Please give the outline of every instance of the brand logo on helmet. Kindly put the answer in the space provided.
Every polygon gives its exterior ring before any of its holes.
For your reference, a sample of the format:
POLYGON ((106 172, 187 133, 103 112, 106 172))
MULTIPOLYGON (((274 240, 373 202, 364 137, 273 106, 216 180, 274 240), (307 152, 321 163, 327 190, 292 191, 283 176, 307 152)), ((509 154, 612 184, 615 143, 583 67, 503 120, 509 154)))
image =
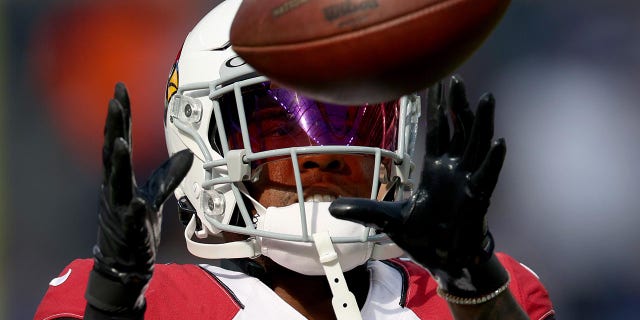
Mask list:
POLYGON ((225 66, 232 68, 239 67, 245 65, 246 63, 243 59, 237 56, 226 61, 225 66))

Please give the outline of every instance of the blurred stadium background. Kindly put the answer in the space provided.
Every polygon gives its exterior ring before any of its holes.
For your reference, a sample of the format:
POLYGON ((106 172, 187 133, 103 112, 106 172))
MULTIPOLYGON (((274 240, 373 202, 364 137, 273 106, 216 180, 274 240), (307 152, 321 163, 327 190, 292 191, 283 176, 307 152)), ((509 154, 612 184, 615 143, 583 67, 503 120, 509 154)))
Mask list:
MULTIPOLYGON (((507 138, 508 151, 506 163, 490 211, 490 223, 500 251, 506 251, 535 270, 549 290, 560 319, 632 319, 640 313, 640 232, 640 169, 640 107, 640 4, 633 1, 543 1, 515 0, 493 36, 458 72, 467 81, 469 96, 474 102, 484 91, 492 91, 498 100, 496 134, 507 138)), ((4 0, 0 5, 0 319, 31 319, 49 283, 71 259, 90 256, 96 229, 96 193, 100 180, 101 135, 106 105, 116 81, 125 81, 131 92, 134 135, 134 162, 140 182, 166 158, 162 124, 163 92, 169 70, 187 32, 217 1, 119 0, 4 0)), ((160 262, 202 262, 186 253, 173 203, 168 203, 165 210, 160 262)))

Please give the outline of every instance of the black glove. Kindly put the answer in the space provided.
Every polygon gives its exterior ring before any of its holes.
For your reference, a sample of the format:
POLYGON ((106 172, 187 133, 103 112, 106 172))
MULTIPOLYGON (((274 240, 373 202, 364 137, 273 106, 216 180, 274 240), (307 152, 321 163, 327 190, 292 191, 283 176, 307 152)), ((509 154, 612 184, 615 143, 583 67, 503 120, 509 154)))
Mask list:
POLYGON ((385 233, 418 263, 425 267, 438 282, 440 289, 446 293, 461 298, 471 298, 482 297, 504 287, 508 280, 508 274, 493 253, 494 244, 485 219, 491 196, 504 160, 506 149, 504 140, 500 139, 492 143, 493 132, 494 98, 490 93, 481 97, 475 117, 469 107, 463 82, 455 76, 450 83, 448 110, 449 117, 453 124, 453 135, 450 137, 449 124, 445 111, 447 107, 443 97, 442 85, 438 84, 431 88, 427 97, 428 109, 428 127, 426 153, 420 185, 412 197, 404 202, 379 202, 363 199, 339 198, 332 203, 329 209, 332 215, 338 218, 354 221, 373 227, 385 233))
POLYGON ((152 174, 147 183, 140 187, 137 186, 132 168, 131 157, 130 109, 128 96, 125 86, 119 82, 115 88, 114 99, 110 100, 104 134, 103 161, 104 168, 103 181, 100 192, 98 215, 99 220, 97 242, 93 249, 94 259, 94 268, 90 275, 88 286, 85 294, 88 304, 86 315, 90 317, 97 313, 105 313, 126 318, 142 317, 145 309, 144 293, 152 275, 157 251, 160 240, 161 215, 162 205, 182 180, 191 166, 194 154, 186 150, 176 153, 152 174))

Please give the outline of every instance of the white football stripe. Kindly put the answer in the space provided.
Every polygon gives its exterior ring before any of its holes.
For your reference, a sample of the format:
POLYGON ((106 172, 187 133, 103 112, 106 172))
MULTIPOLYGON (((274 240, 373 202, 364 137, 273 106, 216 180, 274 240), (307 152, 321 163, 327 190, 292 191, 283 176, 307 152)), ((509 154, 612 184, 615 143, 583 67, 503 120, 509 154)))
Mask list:
POLYGON ((68 278, 70 275, 72 271, 72 269, 68 269, 67 273, 62 276, 52 279, 49 284, 51 286, 58 286, 65 282, 68 278))
POLYGON ((530 268, 524 264, 522 263, 520 263, 520 265, 530 272, 532 274, 537 278, 540 279, 540 277, 530 268))

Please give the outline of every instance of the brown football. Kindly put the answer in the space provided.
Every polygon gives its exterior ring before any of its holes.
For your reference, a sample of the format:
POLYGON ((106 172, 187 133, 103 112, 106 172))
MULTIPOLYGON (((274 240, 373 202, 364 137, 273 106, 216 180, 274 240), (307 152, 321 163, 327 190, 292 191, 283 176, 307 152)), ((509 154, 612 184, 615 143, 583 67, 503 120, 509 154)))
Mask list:
POLYGON ((510 0, 243 0, 231 27, 230 40, 235 52, 258 71, 278 83, 317 99, 336 103, 351 104, 386 101, 425 88, 455 70, 478 48, 494 28, 508 7, 510 0))

